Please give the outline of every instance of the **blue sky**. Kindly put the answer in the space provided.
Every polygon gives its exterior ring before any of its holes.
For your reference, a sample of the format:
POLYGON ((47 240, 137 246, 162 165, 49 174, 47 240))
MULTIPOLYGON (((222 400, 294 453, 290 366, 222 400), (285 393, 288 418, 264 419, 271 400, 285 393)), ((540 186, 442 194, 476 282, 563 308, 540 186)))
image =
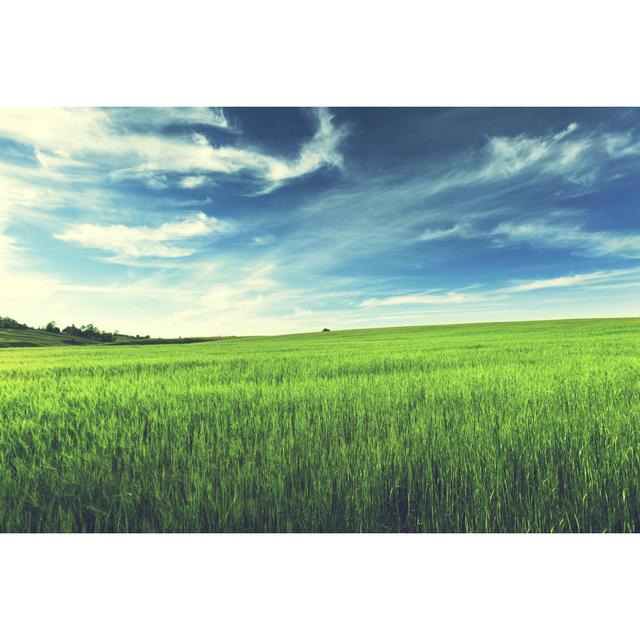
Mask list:
POLYGON ((38 326, 54 318, 59 324, 92 322, 106 329, 165 336, 269 334, 344 328, 484 321, 640 315, 640 111, 631 109, 441 109, 138 108, 132 109, 0 109, 0 313, 38 326))

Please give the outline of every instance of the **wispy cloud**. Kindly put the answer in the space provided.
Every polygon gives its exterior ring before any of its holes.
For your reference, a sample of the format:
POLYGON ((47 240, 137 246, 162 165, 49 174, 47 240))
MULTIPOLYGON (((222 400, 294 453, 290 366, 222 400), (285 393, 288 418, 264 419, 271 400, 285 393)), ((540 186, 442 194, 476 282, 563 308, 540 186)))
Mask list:
POLYGON ((1 108, 0 113, 0 136, 10 138, 32 147, 39 152, 57 156, 62 161, 72 162, 88 155, 122 155, 128 153, 142 153, 146 144, 151 147, 162 139, 162 130, 173 125, 206 125, 219 128, 226 128, 226 119, 221 109, 196 108, 152 108, 148 109, 128 108, 121 109, 75 108, 1 108))
POLYGON ((605 134, 601 137, 607 154, 614 158, 623 158, 636 156, 640 155, 640 139, 629 131, 615 133, 605 134))
POLYGON ((361 303, 359 307, 371 307, 409 305, 445 305, 452 304, 461 305, 507 299, 507 294, 516 294, 539 291, 545 289, 592 286, 615 281, 632 280, 626 284, 640 284, 636 277, 640 274, 640 269, 628 269, 605 270, 548 278, 514 282, 511 286, 496 288, 489 288, 479 293, 467 293, 463 291, 450 291, 443 293, 431 292, 413 293, 366 299, 361 303))
MULTIPOLYGON (((511 245, 525 244, 535 247, 569 250, 577 254, 594 257, 611 255, 629 259, 640 259, 640 233, 634 231, 592 230, 587 229, 579 222, 575 222, 583 217, 580 212, 559 210, 543 214, 530 214, 531 220, 525 214, 520 221, 504 220, 493 226, 484 225, 483 229, 468 222, 461 222, 447 228, 429 228, 417 237, 417 241, 435 241, 457 239, 483 240, 490 246, 503 247, 511 245)), ((489 219, 501 214, 489 211, 485 215, 475 214, 478 219, 489 219)))
POLYGON ((261 246, 272 245, 275 241, 275 237, 271 234, 264 234, 253 237, 253 244, 261 246))
POLYGON ((314 114, 317 121, 317 128, 316 132, 311 140, 303 144, 297 156, 292 160, 285 160, 266 156, 257 160, 257 165, 262 165, 265 176, 275 186, 289 180, 315 171, 323 166, 342 167, 342 157, 338 148, 340 143, 347 133, 347 127, 335 127, 333 123, 334 118, 327 109, 314 109, 314 114))
POLYGON ((331 113, 326 109, 312 110, 317 128, 312 138, 302 143, 296 156, 292 158, 271 155, 241 141, 233 146, 214 144, 200 131, 167 131, 170 125, 207 125, 224 128, 226 121, 222 110, 198 109, 154 109, 144 110, 74 109, 1 109, 0 114, 0 137, 6 137, 33 148, 34 156, 42 166, 69 170, 80 166, 105 167, 114 179, 138 179, 155 189, 167 186, 166 174, 182 174, 177 182, 188 189, 203 183, 203 174, 238 174, 247 172, 263 183, 262 191, 271 191, 292 180, 314 172, 323 167, 339 167, 343 163, 339 145, 347 133, 346 127, 336 127, 331 113))
POLYGON ((165 223, 157 227, 114 225, 100 225, 83 223, 69 226, 64 232, 55 234, 54 238, 86 247, 114 253, 116 257, 129 258, 154 257, 173 258, 189 256, 194 253, 195 248, 173 245, 174 242, 205 236, 228 229, 228 224, 201 212, 180 220, 165 223))
POLYGON ((199 187, 207 183, 207 178, 203 176, 186 176, 180 179, 179 184, 182 188, 191 189, 199 187))
POLYGON ((600 283, 624 278, 630 275, 637 275, 640 271, 637 269, 623 269, 619 270, 608 270, 562 276, 545 279, 538 279, 520 282, 508 287, 503 288, 498 291, 508 293, 514 293, 534 291, 551 288, 584 286, 595 282, 600 283))
POLYGON ((485 299, 485 296, 478 294, 472 294, 456 291, 452 291, 442 294, 433 294, 423 293, 391 296, 382 298, 371 298, 366 300, 361 303, 360 307, 388 306, 403 305, 427 305, 458 304, 472 302, 477 302, 485 299))
POLYGON ((577 186, 590 187, 607 167, 609 161, 613 159, 640 157, 640 138, 632 131, 606 133, 590 131, 581 132, 578 123, 572 121, 563 129, 540 136, 534 136, 523 133, 513 136, 490 136, 482 149, 471 154, 462 164, 431 180, 431 190, 433 194, 462 187, 491 183, 528 182, 543 178, 559 178, 577 186))
POLYGON ((491 231, 490 235, 502 243, 525 243, 535 246, 563 249, 569 249, 582 254, 592 256, 614 255, 634 259, 640 258, 640 233, 629 231, 610 231, 588 230, 579 225, 555 224, 546 221, 538 222, 533 221, 520 223, 506 221, 501 223, 491 231))
POLYGON ((510 177, 531 168, 537 167, 544 173, 572 174, 581 168, 585 153, 591 144, 590 138, 573 138, 572 134, 578 130, 578 123, 572 122, 563 131, 545 136, 533 137, 523 134, 513 137, 491 137, 486 145, 484 162, 476 177, 480 179, 491 180, 510 177))
POLYGON ((181 125, 204 125, 229 131, 237 132, 236 128, 229 122, 223 109, 218 107, 170 107, 146 109, 134 108, 110 108, 106 110, 112 121, 127 129, 135 128, 140 129, 159 129, 181 125))
POLYGON ((455 238, 475 238, 482 234, 477 230, 468 222, 463 222, 454 225, 448 228, 440 229, 426 229, 423 233, 418 236, 418 240, 423 241, 428 241, 455 238))

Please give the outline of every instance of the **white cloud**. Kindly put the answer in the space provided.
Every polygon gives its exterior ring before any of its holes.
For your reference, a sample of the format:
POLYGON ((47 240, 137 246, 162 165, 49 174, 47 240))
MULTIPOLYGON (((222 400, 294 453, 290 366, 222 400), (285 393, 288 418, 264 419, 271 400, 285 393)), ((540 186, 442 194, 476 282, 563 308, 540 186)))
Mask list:
POLYGON ((507 287, 487 290, 481 293, 474 294, 461 291, 451 291, 444 293, 421 293, 396 295, 380 298, 371 298, 364 301, 358 306, 362 308, 407 305, 441 305, 473 303, 489 303, 508 300, 508 294, 529 292, 552 288, 595 286, 601 287, 612 281, 629 281, 622 284, 608 286, 625 286, 640 285, 635 278, 640 273, 640 269, 619 269, 617 270, 605 270, 579 274, 561 276, 545 279, 538 279, 527 281, 519 281, 507 287))
POLYGON ((393 296, 382 298, 373 298, 363 301, 360 306, 365 307, 399 305, 423 305, 456 304, 471 302, 477 302, 485 299, 485 296, 480 294, 471 294, 455 291, 451 291, 443 294, 413 294, 393 296))
POLYGON ((560 176, 569 182, 586 185, 592 184, 601 173, 610 159, 629 158, 640 155, 640 141, 635 133, 630 131, 609 133, 592 132, 588 134, 580 134, 578 124, 573 122, 560 132, 539 137, 523 134, 512 137, 502 137, 498 136, 490 138, 484 150, 484 158, 478 171, 465 174, 468 181, 491 181, 510 178, 529 170, 537 170, 538 174, 560 176))
POLYGON ((484 146, 465 155, 458 155, 446 170, 443 166, 441 172, 421 175, 415 189, 426 198, 448 191, 472 186, 501 185, 521 184, 544 178, 561 177, 566 183, 589 187, 606 168, 608 162, 615 153, 620 157, 625 156, 640 155, 640 142, 634 143, 631 133, 620 134, 617 138, 592 132, 582 133, 577 123, 572 122, 559 132, 538 136, 523 133, 513 136, 490 136, 484 146))
POLYGON ((424 241, 438 240, 448 238, 471 238, 476 237, 480 234, 468 223, 460 223, 446 229, 426 229, 417 239, 424 241))
POLYGON ((265 172, 268 179, 276 184, 313 172, 323 166, 331 166, 338 167, 342 165, 342 157, 338 150, 338 145, 347 133, 345 127, 337 128, 333 126, 333 117, 327 109, 315 109, 314 113, 317 120, 318 128, 312 139, 303 144, 297 157, 291 161, 269 158, 265 167, 265 172))
POLYGON ((629 132, 613 133, 603 135, 603 140, 604 146, 608 154, 614 158, 622 158, 632 156, 640 155, 640 141, 629 132))
POLYGON ((447 229, 427 229, 419 236, 419 240, 429 241, 432 240, 436 240, 449 237, 454 237, 458 236, 459 230, 459 225, 455 225, 447 229))
POLYGON ((499 290, 500 292, 509 293, 528 292, 542 289, 562 287, 572 287, 585 285, 595 282, 603 282, 617 279, 638 273, 638 269, 623 269, 619 270, 599 271, 544 279, 532 280, 518 283, 508 287, 499 290))
POLYGON ((154 257, 174 258, 188 256, 194 253, 194 248, 177 246, 170 243, 208 235, 226 230, 228 225, 202 212, 177 221, 165 223, 157 227, 139 226, 127 226, 119 224, 103 225, 82 223, 70 226, 65 231, 54 235, 57 239, 76 244, 86 248, 92 248, 115 253, 118 257, 127 258, 154 257))
MULTIPOLYGON (((171 124, 205 124, 222 123, 221 117, 211 110, 177 109, 120 110, 76 108, 36 109, 16 109, 2 108, 0 112, 0 135, 32 147, 35 156, 44 168, 69 169, 84 165, 94 168, 106 168, 114 179, 141 179, 155 188, 163 186, 162 173, 197 174, 215 173, 230 174, 247 172, 265 183, 264 191, 270 191, 288 181, 313 172, 324 166, 339 167, 343 160, 338 148, 346 133, 346 128, 333 126, 333 117, 326 108, 312 111, 318 128, 312 138, 301 144, 298 154, 292 159, 275 156, 252 147, 213 145, 202 133, 181 134, 159 131, 171 124)), ((197 186, 188 174, 184 186, 197 186)))
POLYGON ((112 124, 105 110, 82 108, 0 108, 0 136, 11 138, 32 147, 41 154, 55 155, 62 159, 70 159, 72 155, 84 153, 101 145, 112 129, 112 124))
POLYGON ((270 234, 263 234, 257 236, 253 238, 253 244, 259 245, 261 246, 273 244, 275 241, 275 237, 270 234))
POLYGON ((158 129, 178 125, 204 125, 227 130, 233 130, 222 108, 197 107, 157 108, 150 108, 144 109, 134 107, 130 108, 110 108, 105 110, 113 121, 126 128, 140 128, 145 129, 149 128, 158 129))
POLYGON ((520 223, 502 222, 490 233, 501 243, 516 243, 521 242, 537 246, 553 248, 567 248, 591 256, 617 255, 628 258, 640 258, 640 233, 611 231, 589 231, 577 225, 572 226, 553 224, 543 222, 526 222, 520 223))
POLYGON ((206 183, 207 179, 203 176, 185 176, 179 181, 179 185, 183 188, 188 189, 192 189, 201 186, 206 183))
POLYGON ((536 165, 543 173, 566 174, 579 171, 582 167, 582 161, 592 142, 587 138, 570 139, 570 136, 579 128, 575 121, 558 133, 537 137, 531 137, 524 134, 513 137, 494 137, 490 138, 485 149, 485 161, 477 177, 484 180, 491 180, 510 177, 536 165))
MULTIPOLYGON (((531 246, 560 249, 566 249, 585 256, 596 256, 615 255, 623 258, 640 259, 640 233, 630 230, 623 231, 603 230, 589 230, 574 221, 581 219, 582 212, 569 210, 549 211, 538 219, 513 222, 508 220, 501 222, 491 229, 485 230, 475 227, 469 222, 460 222, 448 228, 427 229, 416 238, 420 241, 433 241, 456 238, 466 239, 475 238, 484 238, 499 247, 517 244, 527 244, 531 246)), ((501 211, 490 214, 494 216, 506 214, 501 211)), ((484 217, 476 214, 478 218, 484 217)))
POLYGON ((145 109, 135 108, 117 109, 77 108, 4 108, 0 109, 0 136, 11 138, 37 149, 40 153, 47 152, 72 161, 73 156, 92 154, 120 154, 139 151, 145 146, 145 139, 151 146, 157 135, 147 134, 171 125, 184 124, 188 125, 205 124, 219 126, 225 114, 207 109, 179 108, 155 108, 145 109))

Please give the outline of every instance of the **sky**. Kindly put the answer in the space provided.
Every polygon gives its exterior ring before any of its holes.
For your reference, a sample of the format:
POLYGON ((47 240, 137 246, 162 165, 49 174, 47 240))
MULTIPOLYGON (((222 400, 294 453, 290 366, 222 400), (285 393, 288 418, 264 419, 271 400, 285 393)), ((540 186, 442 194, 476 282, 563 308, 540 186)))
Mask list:
POLYGON ((159 336, 276 334, 348 328, 560 318, 640 316, 640 110, 621 108, 224 108, 107 108, 0 109, 0 314, 38 327, 53 319, 60 325, 94 323, 102 329, 159 336))

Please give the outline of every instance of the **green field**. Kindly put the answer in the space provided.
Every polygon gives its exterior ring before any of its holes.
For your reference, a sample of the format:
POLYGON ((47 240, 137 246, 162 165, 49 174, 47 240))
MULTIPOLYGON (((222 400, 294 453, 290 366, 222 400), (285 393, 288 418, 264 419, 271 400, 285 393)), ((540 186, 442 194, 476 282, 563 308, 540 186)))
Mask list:
POLYGON ((58 346, 81 345, 96 345, 96 341, 60 333, 50 333, 42 330, 32 329, 8 329, 0 328, 0 348, 25 347, 45 347, 58 346))
POLYGON ((176 344, 208 342, 216 340, 225 340, 230 338, 224 337, 198 337, 165 339, 161 338, 135 338, 124 335, 117 335, 114 341, 102 343, 96 340, 64 333, 53 333, 36 329, 10 329, 0 328, 0 348, 27 347, 76 346, 103 345, 107 346, 128 345, 176 344))
POLYGON ((364 532, 433 531, 543 532, 640 531, 640 319, 619 319, 487 324, 347 331, 176 345, 0 349, 0 531, 364 532))

